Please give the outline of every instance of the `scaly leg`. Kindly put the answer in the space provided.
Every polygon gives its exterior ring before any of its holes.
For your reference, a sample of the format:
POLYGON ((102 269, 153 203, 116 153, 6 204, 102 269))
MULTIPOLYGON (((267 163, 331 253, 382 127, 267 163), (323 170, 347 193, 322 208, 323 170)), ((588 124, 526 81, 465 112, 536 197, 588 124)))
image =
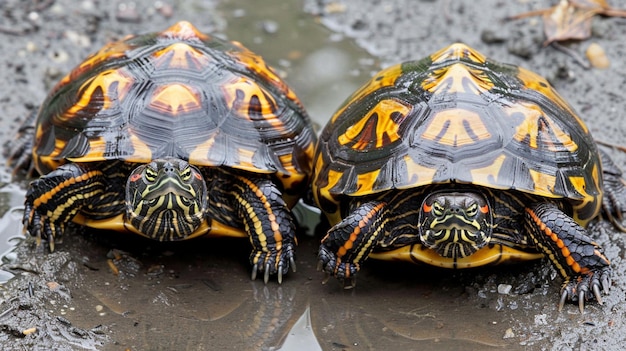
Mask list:
POLYGON ((215 207, 220 206, 225 213, 224 217, 234 216, 236 223, 241 223, 248 234, 253 248, 250 259, 253 266, 252 277, 254 281, 258 272, 264 272, 264 282, 267 283, 270 275, 277 274, 278 283, 282 283, 282 276, 287 273, 290 265, 295 272, 295 251, 296 239, 295 235, 296 227, 293 214, 283 199, 281 191, 273 181, 269 178, 252 174, 244 174, 225 172, 220 178, 218 187, 210 191, 210 196, 214 196, 213 201, 215 207), (231 206, 221 206, 229 202, 231 206))
POLYGON ((582 314, 585 301, 595 298, 601 305, 602 301, 600 289, 607 293, 609 288, 611 271, 609 260, 605 257, 602 250, 588 235, 586 229, 581 226, 559 209, 555 204, 541 203, 526 208, 525 226, 535 244, 552 262, 564 280, 562 288, 559 309, 563 307, 566 300, 578 302, 582 314))
POLYGON ((85 166, 76 164, 65 164, 48 174, 30 183, 26 194, 24 218, 24 229, 32 235, 49 243, 50 252, 54 250, 54 238, 63 233, 66 226, 81 209, 89 204, 93 199, 100 196, 104 191, 106 178, 101 170, 91 169, 85 166))
POLYGON ((626 227, 624 223, 624 213, 626 213, 626 182, 622 177, 622 172, 613 162, 606 152, 600 151, 601 160, 602 160, 604 192, 603 203, 603 215, 611 221, 615 227, 623 232, 626 232, 626 227))
POLYGON ((319 260, 319 267, 324 271, 344 281, 344 288, 352 288, 355 283, 355 275, 359 270, 361 264, 378 244, 385 232, 385 225, 380 221, 387 217, 385 211, 387 203, 383 201, 369 201, 359 206, 340 222, 331 228, 322 240, 318 256, 319 260))

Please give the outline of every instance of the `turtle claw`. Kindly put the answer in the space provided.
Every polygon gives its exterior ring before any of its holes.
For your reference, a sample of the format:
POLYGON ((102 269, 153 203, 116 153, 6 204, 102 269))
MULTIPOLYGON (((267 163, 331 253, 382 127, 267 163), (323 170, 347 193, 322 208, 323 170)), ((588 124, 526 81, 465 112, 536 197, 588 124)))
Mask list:
POLYGON ((561 296, 559 304, 559 311, 561 311, 566 301, 578 302, 579 312, 584 313, 585 302, 594 299, 601 305, 603 304, 602 293, 607 294, 609 289, 611 269, 608 267, 603 267, 605 268, 594 271, 590 274, 577 277, 573 279, 565 281, 562 287, 561 296))
POLYGON ((331 276, 329 272, 328 274, 326 271, 324 278, 322 279, 322 283, 323 285, 327 284, 331 276))
POLYGON ((251 280, 256 280, 257 275, 258 271, 258 265, 256 264, 254 264, 252 270, 251 276, 251 280))
POLYGON ((292 257, 294 256, 290 257, 290 264, 292 268, 292 270, 295 274, 296 270, 296 265, 294 257, 292 257))
POLYGON ((607 275, 606 275, 604 276, 603 277, 601 283, 604 294, 608 294, 609 292, 610 283, 609 279, 607 275))
POLYGON ((348 290, 352 289, 356 287, 356 276, 351 276, 351 277, 344 279, 343 280, 343 288, 344 290, 348 290))
POLYGON ((266 263, 264 271, 264 283, 267 284, 269 280, 270 272, 270 267, 269 263, 266 263))
POLYGON ((282 280, 283 272, 282 266, 279 266, 278 270, 277 277, 278 284, 282 284, 282 280))
POLYGON ((55 248, 54 236, 50 236, 48 239, 48 244, 50 252, 54 252, 55 248))
POLYGON ((603 305, 603 301, 601 297, 601 293, 599 287, 596 285, 594 285, 593 288, 593 292, 596 299, 598 303, 598 304, 603 305))
POLYGON ((251 279, 255 280, 260 272, 263 272, 263 280, 266 285, 270 281, 270 276, 275 275, 279 284, 282 284, 283 276, 287 274, 290 264, 294 272, 296 271, 294 251, 292 246, 283 246, 283 249, 279 251, 268 251, 256 250, 251 252, 250 261, 253 267, 252 270, 251 279))
POLYGON ((584 292, 585 289, 581 289, 578 295, 578 305, 580 313, 583 314, 584 312, 585 290, 584 292))
POLYGON ((568 297, 568 291, 565 289, 563 289, 563 291, 561 295, 560 301, 559 302, 558 311, 561 312, 568 297))

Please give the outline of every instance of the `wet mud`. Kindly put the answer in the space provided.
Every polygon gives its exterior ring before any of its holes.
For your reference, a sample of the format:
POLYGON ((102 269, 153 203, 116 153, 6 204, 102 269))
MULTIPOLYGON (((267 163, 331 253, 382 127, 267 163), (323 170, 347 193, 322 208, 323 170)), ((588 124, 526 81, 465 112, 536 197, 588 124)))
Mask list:
MULTIPOLYGON (((21 235, 19 219, 25 181, 11 180, 10 170, 1 169, 0 208, 5 214, 0 223, 0 280, 0 344, 4 350, 204 350, 227 349, 338 350, 620 350, 626 341, 626 263, 624 257, 626 237, 601 220, 592 224, 591 230, 613 264, 613 283, 603 305, 590 303, 582 315, 572 303, 559 312, 557 306, 561 280, 547 261, 456 271, 404 264, 368 261, 359 275, 357 288, 345 291, 333 279, 322 285, 323 274, 316 271, 319 236, 313 236, 317 214, 301 208, 302 228, 299 237, 297 272, 288 274, 281 285, 250 280, 249 242, 236 239, 200 239, 184 243, 162 244, 127 235, 74 227, 66 234, 54 253, 47 253, 32 240, 21 235)), ((546 1, 360 1, 265 1, 262 6, 248 1, 77 1, 5 0, 0 7, 0 66, 4 83, 0 88, 0 142, 11 140, 20 122, 41 102, 52 85, 89 53, 126 34, 162 30, 178 20, 189 20, 202 30, 237 40, 266 58, 296 91, 318 125, 322 126, 343 100, 378 69, 403 60, 420 58, 459 40, 502 62, 516 63, 545 76, 583 117, 597 140, 623 145, 626 132, 623 113, 626 103, 620 90, 625 83, 626 19, 595 17, 590 40, 565 44, 580 57, 593 41, 606 50, 611 66, 604 70, 583 68, 574 57, 542 44, 545 39, 540 17, 508 22, 502 18, 553 4, 546 1)), ((626 169, 625 153, 607 148, 622 169, 626 169)))

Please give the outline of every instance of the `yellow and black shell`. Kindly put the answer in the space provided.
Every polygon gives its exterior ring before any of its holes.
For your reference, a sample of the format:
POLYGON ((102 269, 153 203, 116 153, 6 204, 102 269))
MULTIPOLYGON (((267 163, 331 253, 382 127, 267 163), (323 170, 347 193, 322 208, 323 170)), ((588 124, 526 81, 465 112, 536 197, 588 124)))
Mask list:
POLYGON ((46 174, 67 162, 92 162, 118 160, 134 163, 146 163, 166 156, 182 159, 195 166, 228 167, 252 172, 277 174, 287 192, 294 187, 304 187, 312 169, 312 160, 316 138, 308 117, 296 95, 262 59, 236 42, 229 42, 200 32, 188 22, 180 22, 162 32, 131 37, 107 45, 87 59, 61 80, 49 95, 38 114, 33 149, 33 163, 40 174, 46 174))
POLYGON ((586 126, 572 109, 544 78, 526 69, 493 61, 464 44, 454 44, 421 60, 402 63, 383 70, 350 97, 334 115, 322 132, 315 155, 314 197, 333 225, 341 221, 340 203, 348 197, 359 197, 394 189, 406 189, 446 183, 469 184, 493 189, 514 190, 542 197, 564 199, 572 205, 574 220, 583 225, 599 213, 602 196, 601 162, 597 148, 586 126))

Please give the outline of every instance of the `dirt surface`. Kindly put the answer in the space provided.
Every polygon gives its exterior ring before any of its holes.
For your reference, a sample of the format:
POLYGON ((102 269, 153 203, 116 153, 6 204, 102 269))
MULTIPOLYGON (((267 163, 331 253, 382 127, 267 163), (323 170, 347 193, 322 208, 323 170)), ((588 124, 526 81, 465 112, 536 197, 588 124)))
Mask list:
MULTIPOLYGON (((63 350, 212 350, 217 349, 352 350, 474 350, 497 349, 532 350, 621 350, 626 340, 626 263, 624 257, 626 237, 604 222, 593 223, 591 230, 613 264, 613 285, 602 306, 592 302, 581 315, 575 305, 567 305, 561 313, 556 309, 561 278, 544 262, 454 272, 401 264, 367 262, 359 276, 358 288, 345 292, 334 281, 321 285, 323 275, 315 270, 319 238, 300 233, 296 273, 289 273, 282 285, 249 280, 248 243, 240 240, 202 239, 187 243, 159 244, 132 236, 74 228, 52 254, 46 254, 30 240, 17 239, 19 211, 11 211, 0 221, 1 241, 15 247, 3 257, 3 271, 16 276, 0 286, 0 343, 2 349, 63 350), (512 289, 506 294, 497 291, 508 286, 512 289)), ((507 16, 552 5, 546 1, 386 1, 364 0, 287 2, 272 0, 260 5, 243 1, 190 1, 4 0, 0 6, 0 68, 5 84, 0 86, 0 142, 10 141, 20 121, 41 102, 52 85, 81 60, 107 42, 128 34, 161 30, 181 19, 189 20, 204 31, 215 32, 237 40, 263 56, 285 76, 319 125, 323 125, 342 100, 381 67, 409 59, 418 59, 455 41, 462 41, 497 60, 521 65, 547 77, 587 122, 595 138, 609 143, 624 144, 626 129, 622 114, 626 108, 620 89, 626 82, 626 41, 626 19, 595 17, 591 40, 564 44, 581 57, 592 41, 605 49, 612 66, 607 70, 585 69, 575 58, 552 47, 543 47, 544 36, 540 17, 510 22, 501 20, 507 16)), ((0 190, 0 207, 6 209, 21 203, 23 182, 14 181, 0 190)), ((608 150, 622 169, 626 169, 624 153, 608 150)), ((312 229, 316 217, 309 213, 306 222, 312 229)), ((8 184, 10 174, 4 170, 1 178, 8 184)))

